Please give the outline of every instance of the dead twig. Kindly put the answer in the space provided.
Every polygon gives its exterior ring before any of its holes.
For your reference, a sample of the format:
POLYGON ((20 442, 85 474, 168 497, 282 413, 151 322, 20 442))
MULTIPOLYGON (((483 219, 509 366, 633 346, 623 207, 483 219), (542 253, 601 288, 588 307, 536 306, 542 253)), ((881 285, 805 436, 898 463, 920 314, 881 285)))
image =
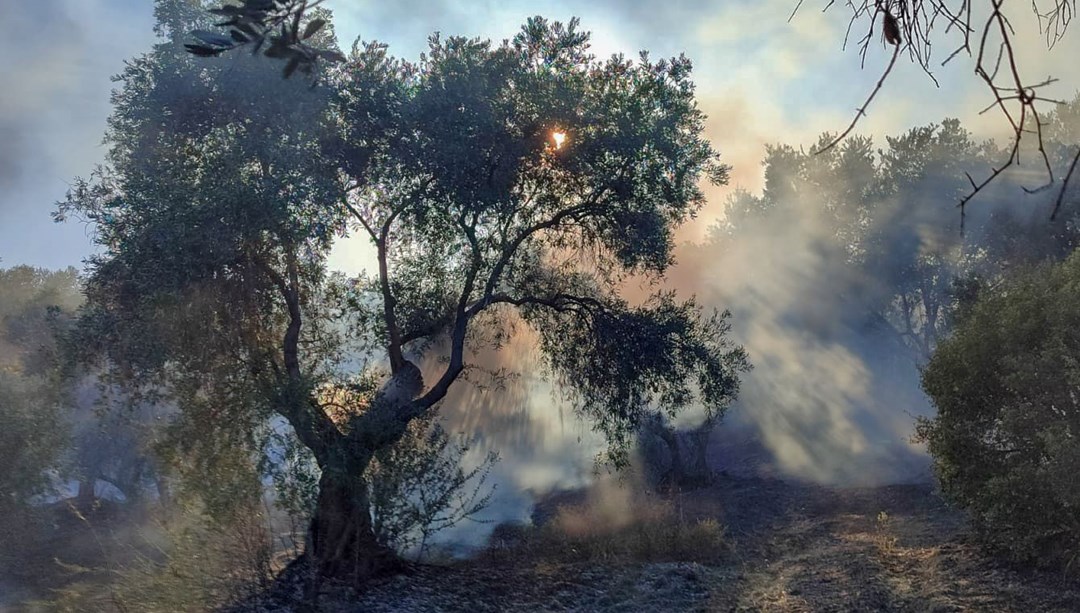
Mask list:
POLYGON ((857 111, 855 116, 849 126, 833 140, 815 153, 822 153, 832 148, 844 139, 853 131, 861 117, 865 116, 867 109, 882 88, 888 76, 891 72, 900 53, 900 46, 896 45, 892 56, 889 63, 870 94, 864 103, 857 111))

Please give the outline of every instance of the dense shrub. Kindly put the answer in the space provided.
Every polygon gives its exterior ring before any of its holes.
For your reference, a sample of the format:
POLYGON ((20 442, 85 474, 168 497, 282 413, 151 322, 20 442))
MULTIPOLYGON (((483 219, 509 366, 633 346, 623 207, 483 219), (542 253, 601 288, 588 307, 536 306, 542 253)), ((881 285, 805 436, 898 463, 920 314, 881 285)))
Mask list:
POLYGON ((996 549, 1017 561, 1074 567, 1080 552, 1080 391, 1080 254, 1074 254, 1064 262, 1023 271, 992 290, 984 290, 972 308, 961 317, 954 335, 940 345, 923 372, 923 386, 937 407, 937 417, 920 422, 917 437, 927 443, 944 493, 958 505, 968 510, 980 535, 996 549))
POLYGON ((55 563, 68 574, 68 580, 51 590, 48 601, 37 603, 44 610, 71 613, 131 612, 160 613, 211 611, 255 598, 269 588, 275 571, 282 565, 273 559, 273 541, 264 511, 257 507, 251 507, 224 520, 207 516, 199 504, 188 502, 181 513, 175 513, 166 521, 154 516, 139 517, 125 513, 113 518, 94 516, 82 518, 86 530, 64 533, 85 540, 89 532, 100 549, 96 554, 91 549, 84 559, 90 566, 69 562, 73 555, 65 550, 60 551, 55 563))

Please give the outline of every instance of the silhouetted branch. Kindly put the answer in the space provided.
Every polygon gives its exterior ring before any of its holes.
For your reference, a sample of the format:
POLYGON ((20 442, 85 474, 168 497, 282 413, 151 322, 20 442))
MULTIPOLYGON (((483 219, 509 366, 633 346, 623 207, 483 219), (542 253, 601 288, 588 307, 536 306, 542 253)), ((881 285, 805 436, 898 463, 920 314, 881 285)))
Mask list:
MULTIPOLYGON (((868 22, 867 34, 858 40, 859 52, 864 66, 876 23, 880 21, 886 43, 894 45, 893 58, 864 105, 858 109, 850 126, 836 139, 818 152, 827 151, 852 132, 881 88, 901 50, 907 51, 911 59, 937 84, 931 68, 934 35, 958 37, 958 44, 940 65, 945 65, 962 53, 974 54, 974 71, 990 91, 994 99, 983 112, 997 108, 1010 127, 1013 141, 1006 161, 993 168, 988 176, 979 182, 968 176, 972 189, 959 203, 962 217, 966 204, 1005 171, 1020 160, 1020 145, 1027 133, 1033 135, 1047 178, 1045 185, 1025 189, 1030 193, 1042 191, 1057 184, 1044 142, 1042 117, 1036 105, 1040 103, 1060 104, 1060 101, 1038 95, 1038 90, 1057 81, 1050 77, 1034 84, 1027 84, 1019 69, 1013 43, 1016 33, 1003 9, 1004 0, 987 0, 989 11, 985 19, 977 22, 973 10, 974 0, 848 0, 845 4, 850 8, 851 14, 844 40, 845 50, 856 25, 864 20, 868 22)), ((1076 12, 1076 0, 1053 0, 1051 8, 1042 11, 1037 0, 1033 0, 1031 6, 1049 48, 1062 39, 1076 12)), ((1061 182, 1053 216, 1057 215, 1078 163, 1076 157, 1061 182)), ((831 8, 836 2, 829 0, 823 10, 831 8)), ((804 4, 799 0, 792 15, 804 4)))
POLYGON ((344 61, 344 56, 336 50, 318 48, 306 43, 327 24, 323 19, 316 18, 305 21, 304 17, 326 0, 242 0, 238 3, 227 3, 209 10, 212 14, 225 18, 217 27, 225 28, 225 33, 198 30, 191 33, 200 42, 184 45, 189 52, 200 57, 215 57, 225 52, 249 46, 254 54, 261 52, 267 57, 286 61, 283 73, 286 79, 297 71, 310 75, 319 60, 344 61))
POLYGON ((816 153, 822 153, 834 147, 851 133, 854 129, 861 117, 865 116, 867 109, 882 88, 886 79, 891 72, 900 53, 900 46, 896 45, 892 56, 888 65, 872 91, 862 106, 858 109, 856 114, 849 126, 833 140, 816 153))

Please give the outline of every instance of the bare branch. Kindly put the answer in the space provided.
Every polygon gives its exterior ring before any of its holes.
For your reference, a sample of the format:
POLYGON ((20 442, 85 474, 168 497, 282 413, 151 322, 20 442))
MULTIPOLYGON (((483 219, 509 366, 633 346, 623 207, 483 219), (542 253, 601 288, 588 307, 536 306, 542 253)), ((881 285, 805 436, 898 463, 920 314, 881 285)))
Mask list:
POLYGON ((1074 156, 1066 175, 1063 180, 1063 185, 1057 196, 1051 216, 1051 220, 1055 219, 1063 203, 1066 193, 1066 189, 1074 175, 1080 159, 1080 147, 1078 147, 1077 152, 1074 156))
MULTIPOLYGON (((844 43, 845 50, 852 31, 858 22, 867 22, 866 33, 858 42, 863 65, 880 15, 886 41, 894 46, 892 61, 864 105, 858 109, 852 122, 841 135, 818 152, 827 151, 852 132, 890 73, 899 51, 905 49, 912 61, 937 83, 930 69, 935 34, 961 39, 940 65, 945 65, 962 53, 974 54, 974 71, 994 97, 983 113, 996 107, 1010 127, 1013 142, 1007 160, 992 169, 988 177, 979 182, 968 176, 972 189, 959 203, 963 215, 964 206, 1012 165, 1019 163, 1020 143, 1027 135, 1034 139, 1047 177, 1046 184, 1033 188, 1024 188, 1030 193, 1039 192, 1056 184, 1052 165, 1045 148, 1042 116, 1036 104, 1060 104, 1059 100, 1037 95, 1036 90, 1057 81, 1051 77, 1034 84, 1028 84, 1021 73, 1014 50, 1015 29, 1003 8, 1005 0, 986 0, 989 10, 986 19, 976 25, 973 13, 974 0, 849 0, 845 4, 851 11, 844 43), (973 51, 972 34, 978 38, 977 48, 973 51)), ((1048 9, 1042 9, 1038 0, 1032 0, 1031 6, 1049 48, 1061 40, 1076 13, 1076 0, 1052 0, 1048 9)), ((1073 177, 1076 160, 1060 183, 1055 216, 1073 177)), ((798 11, 803 3, 799 0, 792 15, 798 11)), ((835 4, 830 1, 825 4, 825 11, 835 4)))
POLYGON ((865 116, 866 110, 882 88, 886 79, 891 72, 900 53, 901 47, 895 44, 893 54, 888 65, 872 91, 864 103, 857 111, 855 116, 849 126, 831 142, 816 153, 822 153, 832 148, 848 136, 854 129, 861 117, 865 116))

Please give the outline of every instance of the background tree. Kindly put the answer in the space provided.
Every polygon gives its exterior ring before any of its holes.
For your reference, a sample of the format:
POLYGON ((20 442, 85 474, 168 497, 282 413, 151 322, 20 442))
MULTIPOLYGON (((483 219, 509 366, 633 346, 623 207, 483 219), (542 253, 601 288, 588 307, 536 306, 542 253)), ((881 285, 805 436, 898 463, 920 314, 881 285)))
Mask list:
POLYGON ((81 330, 89 350, 105 352, 117 376, 166 388, 191 422, 249 437, 257 421, 273 411, 287 420, 320 467, 319 492, 306 548, 321 574, 358 582, 390 566, 394 557, 374 537, 366 470, 378 452, 399 442, 414 421, 429 416, 468 367, 470 358, 516 317, 537 332, 547 366, 572 404, 610 438, 613 459, 624 460, 626 447, 642 416, 658 405, 671 413, 693 402, 720 414, 734 396, 745 355, 726 341, 726 318, 660 291, 638 305, 621 298, 618 290, 629 278, 657 282, 670 264, 674 229, 705 202, 698 180, 724 181, 727 171, 702 135, 704 117, 695 104, 688 59, 595 61, 587 52, 588 34, 537 17, 501 46, 474 39, 434 37, 418 64, 390 58, 381 44, 358 45, 326 86, 312 90, 295 81, 265 78, 266 66, 243 56, 209 62, 165 44, 131 63, 122 76, 108 135, 110 165, 90 181, 78 182, 60 211, 94 221, 103 253, 92 260, 81 330), (325 257, 335 237, 353 232, 369 237, 377 251, 378 275, 343 283, 325 272, 325 257), (385 358, 386 373, 376 394, 367 394, 356 356, 385 358), (424 354, 443 356, 424 374, 417 365, 424 354))
MULTIPOLYGON (((891 46, 891 57, 879 80, 847 128, 836 137, 821 145, 821 150, 832 148, 851 133, 883 87, 899 56, 904 53, 936 83, 933 72, 940 55, 934 55, 935 47, 944 45, 947 51, 939 65, 945 65, 964 55, 972 62, 974 74, 984 83, 991 95, 991 102, 985 109, 998 111, 1012 133, 1012 143, 989 170, 975 175, 965 171, 968 187, 958 201, 963 216, 965 204, 1020 160, 1026 133, 1036 142, 1030 148, 1045 170, 1046 183, 1028 190, 1034 192, 1055 187, 1055 198, 1050 218, 1055 217, 1073 189, 1071 185, 1080 161, 1080 147, 1071 148, 1063 170, 1056 169, 1046 149, 1045 132, 1052 106, 1064 102, 1044 97, 1041 90, 1057 81, 1055 77, 1034 76, 1022 72, 1016 50, 1020 45, 1010 15, 1017 15, 1003 0, 976 1, 972 0, 861 0, 845 3, 850 13, 844 44, 846 49, 853 32, 866 32, 855 43, 864 65, 871 44, 877 42, 878 26, 887 48, 891 46)), ((1065 36, 1077 9, 1076 0, 1051 0, 1047 2, 1032 2, 1028 8, 1036 17, 1040 34, 1049 49, 1065 36)), ((797 13, 804 0, 799 0, 791 17, 797 13)), ((829 1, 824 7, 827 11, 834 3, 829 1)))
POLYGON ((49 524, 49 516, 40 509, 41 500, 55 493, 61 476, 69 473, 65 455, 69 445, 71 429, 65 408, 68 399, 56 366, 57 350, 55 331, 61 327, 65 311, 70 313, 80 301, 76 271, 72 269, 56 272, 23 266, 0 270, 0 458, 0 515, 5 519, 0 525, 0 576, 20 576, 25 560, 21 553, 29 549, 31 539, 49 524))
POLYGON ((81 506, 88 508, 94 502, 96 482, 100 479, 112 484, 126 497, 136 500, 161 473, 156 467, 150 447, 152 426, 160 411, 150 406, 140 406, 138 412, 102 411, 100 383, 93 372, 68 369, 67 350, 63 338, 83 300, 82 285, 75 269, 52 271, 20 266, 0 271, 0 368, 8 377, 8 389, 13 395, 5 408, 10 410, 11 458, 32 452, 43 455, 32 461, 11 463, 12 476, 23 472, 22 477, 40 483, 48 470, 62 467, 65 475, 78 480, 81 506), (36 423, 37 434, 29 435, 13 422, 36 423), (17 413, 24 410, 37 414, 17 417, 17 413), (40 402, 40 411, 32 409, 34 402, 40 402), (36 437, 41 437, 43 444, 35 444, 36 437))
MULTIPOLYGON (((1044 261, 1061 261, 1073 251, 1079 238, 1075 206, 1062 208, 1061 223, 1049 225, 1044 221, 1055 205, 1055 195, 1048 192, 1034 197, 1034 212, 1013 207, 1026 179, 1022 173, 1006 173, 998 184, 985 191, 986 204, 970 216, 964 234, 949 202, 962 196, 968 188, 962 175, 965 169, 990 169, 1000 151, 991 142, 979 143, 953 118, 939 124, 919 127, 886 139, 883 147, 876 149, 867 137, 851 137, 836 147, 824 148, 834 137, 825 133, 809 151, 785 144, 769 146, 765 160, 765 186, 760 196, 738 191, 727 201, 724 219, 712 228, 707 249, 719 249, 764 235, 795 218, 810 226, 830 266, 832 288, 855 307, 843 317, 858 327, 878 328, 895 340, 920 365, 930 358, 937 343, 947 336, 960 283, 993 283, 1012 268, 1044 261)), ((1046 146, 1058 170, 1069 161, 1059 153, 1073 149, 1076 99, 1048 117, 1046 146)))
POLYGON ((7 515, 27 505, 37 496, 48 493, 55 483, 48 473, 60 469, 69 432, 62 407, 67 399, 56 368, 58 348, 55 335, 64 312, 72 312, 81 300, 76 270, 54 272, 23 266, 9 269, 0 269, 0 421, 0 453, 6 459, 0 470, 0 502, 7 515))
POLYGON ((717 423, 716 417, 706 418, 693 428, 685 429, 676 427, 665 414, 658 412, 644 420, 638 434, 637 447, 643 466, 643 472, 647 485, 660 491, 698 488, 709 484, 713 479, 713 472, 708 462, 709 439, 717 423))

